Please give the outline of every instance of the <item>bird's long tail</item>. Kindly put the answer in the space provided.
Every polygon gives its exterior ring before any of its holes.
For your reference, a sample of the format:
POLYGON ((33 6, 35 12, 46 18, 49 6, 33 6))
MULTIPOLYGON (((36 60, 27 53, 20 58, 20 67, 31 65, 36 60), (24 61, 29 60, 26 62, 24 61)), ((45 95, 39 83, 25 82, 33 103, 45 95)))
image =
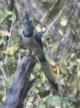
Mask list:
POLYGON ((45 57, 43 55, 43 59, 40 59, 41 67, 45 75, 50 83, 55 89, 57 92, 58 90, 58 85, 59 84, 55 83, 55 79, 52 72, 51 71, 49 64, 45 57))

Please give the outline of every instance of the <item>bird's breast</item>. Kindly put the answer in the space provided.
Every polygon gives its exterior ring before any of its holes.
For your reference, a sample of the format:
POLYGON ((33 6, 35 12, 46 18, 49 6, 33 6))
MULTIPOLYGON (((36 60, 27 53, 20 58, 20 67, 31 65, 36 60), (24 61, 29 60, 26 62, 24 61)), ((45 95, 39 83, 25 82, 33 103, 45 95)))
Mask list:
POLYGON ((31 38, 27 37, 22 37, 23 45, 24 43, 25 48, 32 50, 33 53, 34 51, 34 54, 39 55, 37 56, 42 57, 43 53, 43 49, 42 48, 39 44, 34 38, 35 37, 29 37, 31 38))

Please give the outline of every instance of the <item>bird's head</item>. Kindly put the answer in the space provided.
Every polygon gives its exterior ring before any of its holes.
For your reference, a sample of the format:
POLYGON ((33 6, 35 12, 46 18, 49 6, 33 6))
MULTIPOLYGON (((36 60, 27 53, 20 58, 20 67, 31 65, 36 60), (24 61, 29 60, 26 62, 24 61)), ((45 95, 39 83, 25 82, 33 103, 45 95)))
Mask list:
POLYGON ((32 17, 30 17, 26 12, 26 15, 24 17, 24 24, 32 24, 32 19, 33 21, 32 17))
POLYGON ((33 26, 31 17, 26 13, 26 15, 24 17, 24 22, 22 30, 23 36, 27 37, 31 37, 32 36, 34 27, 33 26))

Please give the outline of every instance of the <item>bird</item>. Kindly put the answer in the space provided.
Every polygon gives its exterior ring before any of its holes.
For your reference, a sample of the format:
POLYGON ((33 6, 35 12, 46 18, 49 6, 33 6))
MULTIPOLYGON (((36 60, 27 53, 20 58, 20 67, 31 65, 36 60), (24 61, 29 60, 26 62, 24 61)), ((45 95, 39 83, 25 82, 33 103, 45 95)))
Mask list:
POLYGON ((32 53, 38 56, 40 60, 44 60, 42 59, 46 60, 45 59, 43 52, 43 47, 41 39, 42 35, 41 32, 37 32, 35 28, 32 24, 32 21, 28 15, 26 13, 26 16, 24 18, 24 24, 21 30, 20 35, 21 33, 21 38, 25 47, 26 48, 30 50, 31 52, 32 50, 32 53))
POLYGON ((33 25, 31 18, 27 13, 24 18, 24 23, 22 28, 20 32, 21 38, 25 47, 25 48, 29 49, 32 53, 38 57, 40 61, 42 69, 44 73, 51 85, 53 85, 54 88, 56 88, 54 89, 58 91, 58 87, 57 82, 56 84, 54 80, 55 78, 54 79, 53 75, 49 66, 49 64, 45 56, 44 55, 43 46, 41 38, 42 37, 42 33, 37 31, 33 25))

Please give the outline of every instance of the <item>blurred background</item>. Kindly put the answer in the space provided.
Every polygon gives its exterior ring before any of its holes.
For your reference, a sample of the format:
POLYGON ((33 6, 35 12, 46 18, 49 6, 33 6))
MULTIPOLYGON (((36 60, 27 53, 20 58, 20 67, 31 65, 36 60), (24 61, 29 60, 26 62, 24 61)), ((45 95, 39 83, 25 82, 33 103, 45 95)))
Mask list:
POLYGON ((10 87, 12 83, 14 74, 20 57, 24 56, 25 55, 27 51, 24 47, 19 35, 19 32, 22 26, 25 13, 26 11, 32 17, 33 23, 38 32, 42 32, 42 40, 44 49, 44 53, 47 59, 50 64, 50 67, 57 83, 58 83, 59 89, 59 93, 57 93, 53 90, 51 88, 41 69, 40 63, 37 61, 34 71, 31 76, 36 78, 36 82, 35 83, 29 92, 25 100, 25 107, 28 108, 80 108, 80 1, 78 0, 0 0, 0 103, 1 103, 5 100, 7 92, 10 87), (63 88, 60 87, 62 86, 63 88))

